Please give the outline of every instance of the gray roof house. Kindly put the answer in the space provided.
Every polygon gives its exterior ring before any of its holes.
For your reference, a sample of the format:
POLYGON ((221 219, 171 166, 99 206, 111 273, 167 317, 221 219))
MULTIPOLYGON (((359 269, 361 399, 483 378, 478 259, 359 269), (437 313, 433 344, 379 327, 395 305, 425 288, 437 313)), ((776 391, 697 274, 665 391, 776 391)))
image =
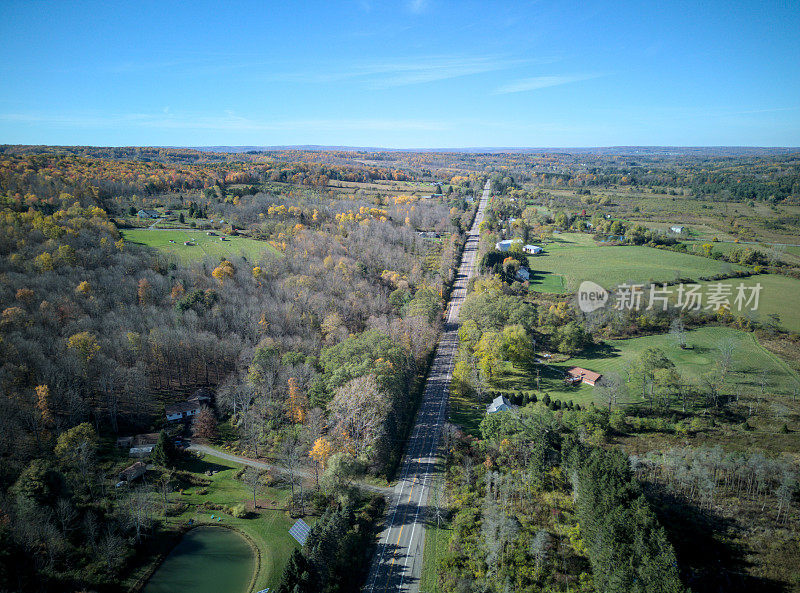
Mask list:
POLYGON ((186 401, 166 406, 165 411, 166 419, 169 421, 178 421, 191 418, 199 413, 201 409, 201 402, 186 401))
POLYGON ((530 273, 528 269, 526 268, 521 268, 517 271, 516 276, 515 276, 517 280, 524 282, 530 280, 530 273))
POLYGON ((155 210, 143 209, 138 211, 137 216, 139 218, 149 218, 153 219, 160 218, 160 213, 155 210))
POLYGON ((487 414, 492 414, 497 412, 511 410, 512 407, 508 399, 503 396, 499 396, 493 400, 489 406, 487 406, 487 414))
POLYGON ((138 461, 122 471, 118 476, 119 482, 125 481, 130 482, 142 476, 146 473, 146 465, 142 462, 138 461))
POLYGON ((496 243, 496 249, 500 251, 505 252, 509 251, 512 245, 517 244, 521 244, 522 240, 518 238, 513 239, 508 239, 502 240, 496 243))

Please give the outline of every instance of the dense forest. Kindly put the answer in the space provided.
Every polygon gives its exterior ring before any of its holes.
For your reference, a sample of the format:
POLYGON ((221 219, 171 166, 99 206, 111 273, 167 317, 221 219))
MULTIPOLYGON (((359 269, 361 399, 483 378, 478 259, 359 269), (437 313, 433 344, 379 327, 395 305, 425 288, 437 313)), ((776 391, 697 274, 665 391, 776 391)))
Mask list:
MULTIPOLYGON (((258 455, 312 446, 320 437, 366 461, 370 472, 390 472, 415 404, 420 376, 437 337, 442 304, 469 217, 462 200, 393 200, 390 207, 318 195, 291 202, 289 196, 257 191, 231 203, 212 192, 196 194, 202 218, 227 216, 240 227, 281 247, 251 261, 241 256, 182 265, 152 250, 126 241, 119 230, 136 193, 151 194, 219 187, 269 178, 272 165, 242 176, 242 163, 227 167, 169 164, 118 158, 110 161, 81 156, 43 154, 3 157, 1 325, 2 437, 0 444, 4 554, 0 576, 5 587, 27 587, 38 573, 45 588, 112 582, 124 574, 126 561, 150 532, 141 528, 135 491, 127 498, 105 486, 111 462, 104 444, 112 437, 161 426, 165 406, 202 386, 217 389, 217 409, 234 425, 242 450, 258 455), (433 241, 420 236, 414 228, 435 228, 443 238, 433 241), (309 429, 299 440, 297 426, 309 429)), ((333 174, 333 167, 275 166, 279 179, 333 174)), ((182 159, 180 150, 167 158, 182 159)), ((374 177, 372 169, 357 174, 374 177)))

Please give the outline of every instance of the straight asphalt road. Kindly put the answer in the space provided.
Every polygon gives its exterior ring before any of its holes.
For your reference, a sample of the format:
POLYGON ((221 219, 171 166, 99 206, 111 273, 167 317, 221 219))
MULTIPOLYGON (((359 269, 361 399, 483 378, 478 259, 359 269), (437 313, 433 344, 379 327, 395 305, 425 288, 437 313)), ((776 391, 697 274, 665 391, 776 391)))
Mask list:
POLYGON ((400 478, 391 497, 386 522, 378 540, 378 545, 364 590, 369 593, 405 591, 418 593, 421 573, 425 531, 424 522, 440 436, 445 421, 453 362, 458 346, 459 311, 467 292, 467 284, 473 273, 479 240, 478 230, 492 189, 487 180, 474 222, 467 236, 462 258, 446 312, 444 329, 433 360, 414 427, 408 440, 400 469, 400 478))

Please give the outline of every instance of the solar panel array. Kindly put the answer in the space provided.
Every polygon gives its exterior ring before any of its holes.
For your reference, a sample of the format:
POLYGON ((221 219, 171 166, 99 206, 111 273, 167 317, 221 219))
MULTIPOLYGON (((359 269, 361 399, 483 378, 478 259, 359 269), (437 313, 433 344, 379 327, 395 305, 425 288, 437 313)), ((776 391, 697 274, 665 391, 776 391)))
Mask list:
POLYGON ((304 545, 308 537, 311 528, 300 518, 289 530, 290 535, 295 539, 302 545, 304 545))

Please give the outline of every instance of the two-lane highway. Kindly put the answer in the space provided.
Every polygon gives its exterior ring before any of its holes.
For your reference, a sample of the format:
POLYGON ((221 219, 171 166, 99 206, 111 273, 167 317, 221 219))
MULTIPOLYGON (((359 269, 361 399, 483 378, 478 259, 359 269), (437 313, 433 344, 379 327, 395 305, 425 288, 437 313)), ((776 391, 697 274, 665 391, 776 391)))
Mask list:
POLYGON ((433 359, 414 427, 407 443, 400 471, 400 478, 391 497, 386 523, 380 535, 378 546, 364 590, 370 593, 404 591, 419 592, 419 578, 421 573, 424 542, 424 519, 440 436, 446 417, 449 387, 454 359, 458 345, 458 323, 460 308, 467 293, 468 282, 473 273, 479 240, 479 227, 489 200, 491 186, 487 181, 472 227, 468 233, 460 266, 452 289, 443 332, 433 359))

